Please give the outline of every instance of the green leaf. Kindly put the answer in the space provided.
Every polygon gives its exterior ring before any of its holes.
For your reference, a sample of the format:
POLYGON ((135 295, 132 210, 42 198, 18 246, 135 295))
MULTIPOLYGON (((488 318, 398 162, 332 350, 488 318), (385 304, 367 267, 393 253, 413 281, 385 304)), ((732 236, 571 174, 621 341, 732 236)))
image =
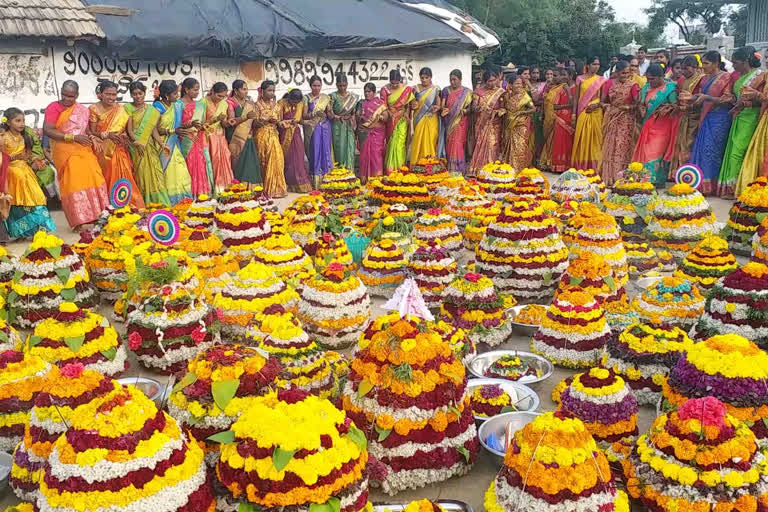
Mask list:
POLYGON ((768 213, 763 212, 762 213, 758 213, 755 217, 759 225, 768 215, 768 213))
POLYGON ((272 457, 272 461, 274 466, 278 471, 282 471, 289 463, 292 459, 297 450, 283 450, 279 446, 274 449, 272 457))
POLYGON ((507 405, 502 408, 501 413, 513 412, 517 412, 518 410, 515 406, 511 405, 507 405))
POLYGON ((762 420, 764 424, 765 427, 768 428, 768 418, 762 418, 762 420))
POLYGON ((377 425, 379 424, 374 423, 374 427, 376 431, 378 434, 378 442, 381 442, 385 440, 391 434, 392 430, 393 429, 382 429, 382 428, 377 425))
POLYGON ((549 272, 546 272, 543 276, 544 282, 545 284, 549 284, 552 280, 553 276, 553 274, 550 270, 549 272))
POLYGON ((358 387, 357 394, 358 398, 360 398, 366 395, 373 389, 374 385, 369 382, 365 380, 361 380, 361 381, 358 387))
MULTIPOLYGON (((18 283, 22 276, 23 276, 23 272, 19 271, 15 271, 13 277, 13 282, 18 283)), ((10 293, 9 296, 10 298, 10 293)))
POLYGON ((604 278, 604 281, 608 286, 611 291, 615 291, 616 289, 616 285, 614 279, 612 278, 614 277, 609 275, 604 278))
POLYGON ((197 376, 194 372, 190 372, 185 375, 181 380, 176 383, 172 389, 172 393, 178 392, 190 385, 195 383, 197 380, 197 376))
POLYGON ((575 277, 571 276, 569 284, 572 286, 575 286, 580 284, 583 280, 584 279, 579 277, 575 277))
POLYGON ((12 303, 18 298, 18 294, 14 291, 10 291, 7 296, 6 301, 7 304, 11 304, 12 303))
POLYGON ((61 254, 62 250, 62 246, 54 246, 56 247, 52 247, 46 248, 47 252, 54 258, 59 258, 61 254))
POLYGON ((67 301, 71 301, 75 300, 76 295, 76 291, 75 288, 66 288, 61 290, 60 294, 63 299, 67 301))
POLYGON ((112 361, 115 359, 117 351, 115 347, 112 347, 107 350, 101 351, 101 354, 109 360, 112 361))
POLYGON ((366 450, 367 445, 367 440, 365 435, 362 430, 351 424, 348 435, 353 442, 357 445, 361 452, 366 450))
POLYGON ((463 446, 459 446, 458 448, 457 446, 457 451, 463 455, 467 464, 470 460, 471 455, 468 449, 463 446))
POLYGON ((327 503, 323 504, 318 504, 312 503, 309 508, 309 512, 340 512, 340 500, 335 497, 330 497, 327 503))
POLYGON ((226 431, 220 432, 212 435, 206 438, 206 440, 213 442, 224 444, 234 444, 235 435, 234 431, 228 430, 226 431))
POLYGON ((109 320, 105 317, 101 320, 100 326, 105 328, 109 328, 110 326, 109 320))
POLYGON ((56 267, 55 272, 62 284, 66 284, 68 281, 71 274, 71 270, 67 267, 63 267, 65 268, 57 268, 56 267))
POLYGON ((452 406, 449 407, 449 410, 454 413, 458 416, 461 417, 461 412, 457 407, 452 405, 452 406))
POLYGON ((72 352, 77 352, 82 346, 84 342, 85 336, 83 336, 64 338, 65 344, 69 347, 72 352))
POLYGON ((225 410, 227 406, 234 397, 236 393, 240 382, 238 378, 233 380, 229 380, 214 382, 211 386, 212 395, 217 406, 223 411, 225 410))
POLYGON ((251 503, 240 503, 238 507, 238 512, 260 512, 261 510, 260 508, 255 505, 251 503))

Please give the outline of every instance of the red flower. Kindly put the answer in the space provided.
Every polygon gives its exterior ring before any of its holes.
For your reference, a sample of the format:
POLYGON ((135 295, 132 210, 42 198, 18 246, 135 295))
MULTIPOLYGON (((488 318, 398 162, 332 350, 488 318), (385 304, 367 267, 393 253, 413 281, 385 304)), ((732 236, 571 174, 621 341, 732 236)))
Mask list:
POLYGON ((329 243, 333 241, 334 239, 333 235, 331 233, 327 232, 323 233, 323 240, 327 243, 329 243))
POLYGON ((223 319, 224 317, 224 309, 220 307, 218 308, 216 308, 216 313, 217 319, 223 319))
POLYGON ((474 283, 478 282, 482 277, 482 275, 478 273, 470 273, 472 272, 464 274, 464 278, 467 280, 474 283))
POLYGON ((164 286, 162 289, 162 294, 165 296, 167 296, 171 294, 172 290, 173 289, 169 286, 164 286))
POLYGON ((312 196, 317 196, 322 195, 322 192, 319 190, 313 190, 308 194, 312 196))
POLYGON ((437 208, 432 208, 428 209, 428 214, 432 215, 437 216, 441 214, 441 209, 437 208))
POLYGON ((344 267, 341 263, 337 262, 331 262, 327 267, 328 270, 332 272, 344 272, 345 268, 344 267))
POLYGON ((235 179, 233 179, 232 182, 232 184, 238 184, 240 183, 239 180, 235 179))
POLYGON ((161 269, 167 267, 168 263, 165 261, 159 261, 151 264, 151 268, 156 269, 161 269))
POLYGON ((202 326, 198 326, 190 335, 190 336, 197 346, 205 339, 206 334, 206 330, 202 326))
POLYGON ((128 336, 129 348, 132 350, 137 350, 141 347, 142 341, 142 337, 138 332, 134 331, 134 332, 130 333, 129 338, 128 336))
POLYGON ((678 417, 683 420, 695 419, 700 421, 703 425, 721 427, 724 425, 724 420, 726 413, 726 409, 723 403, 712 396, 702 398, 689 400, 682 404, 678 410, 678 417))
POLYGON ((84 365, 80 363, 72 363, 64 366, 61 371, 61 375, 68 378, 79 378, 84 370, 84 365))

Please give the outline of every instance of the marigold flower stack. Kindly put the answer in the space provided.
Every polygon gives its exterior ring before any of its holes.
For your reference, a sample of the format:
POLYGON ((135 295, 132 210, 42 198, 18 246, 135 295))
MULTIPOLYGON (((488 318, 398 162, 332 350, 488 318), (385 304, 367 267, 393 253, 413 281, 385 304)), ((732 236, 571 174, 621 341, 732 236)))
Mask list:
POLYGON ((693 326, 704 311, 705 300, 699 291, 698 287, 689 281, 674 277, 663 277, 662 279, 645 289, 642 294, 635 297, 632 303, 632 307, 638 314, 641 320, 651 322, 668 324, 678 326, 686 330, 693 326))
POLYGON ((563 290, 571 286, 578 286, 598 300, 605 308, 606 304, 619 301, 627 296, 624 287, 618 288, 612 267, 607 263, 603 257, 590 251, 581 251, 575 258, 571 260, 566 271, 561 278, 558 289, 563 290))
POLYGON ((600 191, 598 187, 590 183, 589 179, 580 172, 572 168, 562 173, 551 186, 551 198, 558 202, 561 203, 568 201, 587 202, 595 202, 599 201, 600 191))
POLYGON ((361 198, 363 194, 362 186, 359 180, 353 171, 342 167, 338 167, 330 170, 323 178, 320 189, 326 199, 331 205, 350 204, 356 199, 361 198))
POLYGON ((443 320, 437 320, 431 324, 431 328, 446 342, 447 342, 452 349, 456 358, 466 365, 477 355, 477 349, 476 345, 463 329, 457 327, 450 323, 443 320))
POLYGON ((476 180, 487 197, 494 200, 503 201, 505 196, 509 195, 515 187, 515 170, 508 164, 504 163, 496 162, 487 164, 478 172, 476 180))
POLYGON ((453 217, 459 227, 463 229, 472 220, 475 210, 481 206, 487 206, 489 200, 476 182, 472 181, 462 183, 449 199, 445 211, 453 217))
POLYGON ((444 180, 451 179, 451 175, 448 170, 444 159, 438 159, 427 157, 419 160, 413 165, 412 172, 421 175, 423 183, 426 185, 430 193, 434 195, 444 180))
POLYGON ((643 231, 646 225, 645 218, 648 213, 649 204, 655 200, 656 196, 655 188, 650 179, 650 174, 643 171, 642 164, 634 161, 619 177, 604 201, 605 211, 616 219, 621 229, 621 233, 625 243, 640 243, 644 241, 643 231))
POLYGON ((725 237, 732 251, 737 254, 750 257, 752 250, 752 240, 761 222, 768 214, 768 177, 760 176, 745 189, 730 209, 724 237, 725 237))
POLYGON ((485 235, 488 227, 497 217, 502 212, 498 202, 494 201, 488 201, 475 208, 470 221, 466 223, 463 229, 463 233, 464 247, 472 252, 476 251, 477 245, 481 242, 485 235))
POLYGON ((25 427, 29 422, 31 410, 38 393, 42 391, 46 383, 45 378, 51 370, 52 366, 38 357, 27 353, 12 351, 5 351, 0 354, 0 450, 10 454, 19 442, 23 439, 25 427))
POLYGON ((728 247, 728 243, 723 239, 715 235, 710 235, 704 239, 683 259, 674 275, 679 278, 686 279, 698 286, 701 291, 705 292, 712 288, 719 279, 737 269, 738 263, 728 247))
POLYGON ((205 285, 205 295, 212 299, 223 287, 228 276, 234 274, 241 268, 230 252, 226 250, 218 237, 205 228, 194 228, 187 238, 179 241, 177 245, 181 250, 186 251, 196 266, 205 285))
POLYGON ((528 176, 518 176, 515 180, 513 184, 509 189, 507 195, 502 199, 506 202, 525 201, 539 201, 547 199, 548 195, 544 188, 543 184, 535 182, 528 176))
POLYGON ((408 260, 408 270, 415 280, 428 307, 432 309, 439 309, 443 300, 443 292, 453 281, 456 277, 458 266, 449 249, 441 245, 433 245, 418 248, 408 260))
POLYGON ((218 204, 216 200, 205 194, 201 194, 196 199, 189 207, 184 218, 184 224, 193 229, 204 229, 213 228, 215 221, 215 212, 218 204))
POLYGON ((390 174, 372 182, 372 190, 368 199, 375 204, 387 204, 402 203, 414 210, 426 210, 431 206, 432 200, 430 193, 420 174, 410 172, 396 171, 390 174))
POLYGON ((273 232, 267 239, 255 245, 253 249, 253 261, 270 267, 278 277, 284 280, 304 280, 314 274, 315 270, 311 259, 300 246, 296 244, 288 234, 282 233, 278 234, 273 232))
POLYGON ((414 223, 413 232, 413 237, 416 244, 421 247, 425 247, 433 243, 437 242, 447 250, 452 251, 459 250, 463 244, 461 232, 451 216, 439 209, 429 209, 426 213, 419 216, 414 223))
POLYGON ((224 245, 242 265, 247 263, 253 255, 252 249, 255 244, 266 239, 271 234, 271 226, 253 193, 253 192, 236 188, 231 191, 225 191, 219 194, 217 207, 214 215, 216 232, 224 245))
POLYGON ((307 195, 303 195, 296 198, 284 212, 283 216, 287 219, 286 231, 292 238, 297 243, 303 247, 305 247, 316 239, 316 234, 315 230, 316 224, 315 220, 323 208, 329 205, 321 193, 315 191, 307 195))
POLYGON ((630 278, 635 280, 641 277, 646 273, 650 271, 661 271, 661 263, 659 258, 655 251, 645 242, 625 242, 625 246, 630 278))
POLYGON ((445 322, 465 331, 471 343, 476 344, 483 342, 491 346, 495 346, 504 342, 511 333, 511 325, 503 307, 503 299, 499 297, 493 283, 489 278, 476 273, 465 273, 455 279, 443 293, 443 303, 441 307, 440 316, 445 322))
POLYGON ((315 267, 320 270, 331 262, 336 262, 342 264, 348 270, 355 270, 357 266, 351 253, 343 238, 327 233, 323 233, 319 239, 317 249, 314 258, 315 267))
POLYGON ((386 238, 380 241, 372 243, 366 251, 358 271, 358 276, 368 289, 369 294, 373 296, 390 297, 396 288, 406 279, 407 261, 402 249, 390 239, 386 238))

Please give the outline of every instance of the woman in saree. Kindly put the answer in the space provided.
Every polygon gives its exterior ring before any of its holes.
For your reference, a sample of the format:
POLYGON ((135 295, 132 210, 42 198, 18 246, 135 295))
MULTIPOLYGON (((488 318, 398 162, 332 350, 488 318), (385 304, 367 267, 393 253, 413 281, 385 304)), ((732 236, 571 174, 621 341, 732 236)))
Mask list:
POLYGON ((38 183, 48 198, 55 198, 59 196, 56 181, 56 172, 51 162, 46 155, 39 136, 38 131, 29 126, 25 126, 25 133, 31 143, 31 148, 28 154, 27 162, 36 174, 38 183))
POLYGON ((543 117, 544 119, 543 105, 548 91, 553 85, 553 81, 554 75, 551 69, 544 70, 543 75, 540 67, 534 67, 531 71, 531 75, 532 85, 530 94, 536 109, 532 117, 532 121, 533 131, 532 136, 534 140, 534 163, 539 161, 545 140, 543 130, 543 117))
POLYGON ((171 205, 166 187, 162 168, 158 154, 148 148, 153 130, 160 118, 160 114, 157 109, 145 103, 146 86, 141 81, 135 81, 128 88, 133 102, 124 106, 130 116, 126 128, 126 132, 132 143, 129 148, 139 190, 134 190, 135 194, 141 193, 145 203, 159 203, 167 207, 171 205))
POLYGON ((184 135, 180 137, 180 150, 185 159, 191 182, 191 193, 196 197, 202 194, 211 194, 213 190, 213 172, 205 132, 206 113, 207 105, 203 100, 196 100, 200 92, 200 83, 195 79, 189 76, 181 83, 181 100, 183 107, 180 127, 184 130, 184 135))
POLYGON ((461 86, 462 74, 460 70, 455 69, 450 72, 450 86, 442 90, 442 109, 441 113, 443 126, 444 140, 444 153, 438 152, 438 156, 446 156, 448 172, 466 174, 467 169, 466 154, 467 139, 469 126, 469 115, 471 108, 473 94, 468 88, 461 86))
POLYGON ((563 172, 570 168, 574 130, 572 124, 573 100, 573 81, 575 77, 575 70, 566 68, 557 70, 556 81, 560 86, 551 97, 552 105, 551 132, 547 132, 547 145, 551 144, 551 158, 550 171, 558 173, 563 172))
POLYGON ((600 102, 600 90, 605 79, 597 74, 600 67, 600 61, 598 57, 593 57, 588 61, 586 74, 577 77, 575 98, 576 110, 576 120, 572 154, 572 167, 579 169, 599 169, 602 161, 603 131, 603 114, 600 102))
POLYGON ((615 65, 616 78, 608 80, 604 89, 605 93, 601 99, 605 113, 603 123, 603 158, 600 170, 600 175, 607 186, 612 186, 621 172, 625 170, 630 162, 634 144, 634 133, 637 102, 639 97, 639 86, 632 80, 628 62, 620 61, 615 65))
POLYGON ((484 84, 473 93, 472 109, 475 114, 475 131, 476 141, 468 174, 474 177, 483 166, 499 159, 501 148, 501 137, 505 103, 504 98, 505 92, 499 85, 498 76, 486 70, 483 75, 484 84))
POLYGON ((330 94, 330 107, 328 114, 332 124, 332 136, 333 156, 339 166, 353 170, 355 163, 355 154, 357 145, 355 133, 355 109, 359 99, 357 95, 348 91, 348 82, 346 74, 339 72, 336 76, 337 91, 330 94))
POLYGON ((302 92, 297 89, 292 89, 285 97, 278 102, 280 113, 280 121, 278 125, 281 145, 284 153, 284 176, 288 191, 300 193, 310 192, 312 188, 305 161, 304 144, 301 133, 300 127, 303 117, 304 106, 302 92))
POLYGON ((152 140, 149 151, 154 151, 158 156, 163 170, 165 187, 172 206, 187 198, 193 198, 192 191, 192 182, 185 159, 181 152, 179 138, 189 135, 189 129, 182 127, 182 113, 185 107, 184 103, 179 100, 179 94, 176 82, 172 80, 162 80, 158 87, 159 95, 153 103, 153 108, 158 110, 160 117, 152 132, 152 140))
POLYGON ((699 94, 701 90, 702 79, 704 75, 695 56, 687 56, 682 60, 681 77, 677 82, 678 88, 678 103, 679 119, 675 137, 675 148, 670 168, 672 172, 689 161, 692 147, 699 127, 699 109, 692 106, 692 101, 695 95, 699 94))
POLYGON ((559 72, 553 78, 550 86, 547 90, 543 97, 542 106, 542 135, 543 141, 539 161, 539 166, 544 170, 550 170, 552 167, 552 153, 554 138, 555 117, 556 118, 554 107, 556 99, 565 85, 560 79, 559 72))
POLYGON ((438 157, 438 142, 440 135, 440 125, 441 93, 440 88, 432 84, 432 72, 430 68, 424 67, 419 71, 420 85, 414 90, 414 99, 411 104, 413 123, 413 134, 411 145, 410 162, 412 166, 422 159, 428 157, 438 157))
POLYGON ((79 87, 76 81, 68 80, 62 84, 61 99, 50 104, 45 110, 44 133, 51 141, 53 161, 58 172, 59 187, 61 194, 62 207, 70 226, 76 227, 93 223, 108 205, 106 184, 98 161, 92 149, 93 141, 87 133, 90 114, 88 108, 76 102, 79 92, 79 87))
POLYGON ((718 180, 718 196, 731 199, 741 193, 746 186, 753 181, 756 175, 745 175, 742 180, 740 173, 745 155, 758 124, 761 107, 760 103, 753 103, 749 96, 744 96, 741 91, 761 90, 767 75, 760 70, 761 58, 752 46, 747 46, 736 50, 731 57, 734 68, 740 76, 733 84, 733 93, 736 99, 736 104, 731 113, 733 117, 728 140, 718 180))
POLYGON ((313 184, 313 188, 318 189, 326 173, 333 167, 332 148, 332 130, 328 115, 330 100, 329 96, 321 93, 322 81, 320 77, 316 75, 310 78, 311 93, 304 98, 304 137, 305 149, 310 166, 309 171, 313 184))
POLYGON ((228 91, 226 84, 222 82, 215 82, 209 93, 203 101, 206 109, 205 126, 205 131, 213 175, 212 191, 219 193, 231 185, 234 180, 231 162, 231 156, 226 139, 224 127, 230 124, 228 115, 229 105, 226 100, 228 91))
POLYGON ((386 102, 388 109, 387 132, 387 144, 385 160, 385 170, 387 174, 400 169, 406 162, 406 150, 408 134, 408 128, 411 111, 408 106, 414 99, 413 88, 403 85, 401 73, 396 69, 390 71, 389 77, 390 83, 380 89, 380 98, 386 102))
POLYGON ((664 70, 659 63, 653 63, 647 68, 646 75, 648 82, 641 90, 640 97, 640 109, 643 116, 643 125, 632 156, 632 160, 642 163, 646 172, 650 173, 652 183, 659 189, 665 186, 674 149, 674 134, 677 124, 677 87, 675 83, 665 79, 664 70))
POLYGON ((231 111, 230 123, 232 130, 229 145, 233 175, 239 182, 255 184, 262 184, 261 168, 253 137, 251 136, 253 120, 256 116, 254 104, 248 96, 248 87, 245 81, 238 79, 232 82, 232 91, 228 100, 231 111))
POLYGON ((749 87, 742 87, 741 96, 751 100, 753 104, 761 104, 762 106, 760 119, 745 156, 741 171, 739 184, 745 183, 749 177, 768 176, 768 80, 764 80, 762 90, 753 89, 749 87))
POLYGON ((134 170, 127 147, 130 141, 126 133, 126 129, 130 116, 123 106, 117 103, 117 84, 110 81, 101 81, 98 86, 100 101, 90 106, 90 118, 89 129, 94 141, 94 150, 101 166, 108 190, 119 180, 124 179, 130 182, 132 190, 130 204, 139 209, 144 208, 145 204, 139 188, 134 178, 134 170))
POLYGON ((509 164, 518 171, 531 166, 533 157, 534 143, 532 136, 532 116, 535 111, 535 107, 531 98, 525 88, 522 78, 513 73, 508 80, 509 85, 504 104, 506 113, 503 121, 501 159, 509 164))
POLYGON ((12 238, 24 238, 33 236, 36 232, 42 230, 51 232, 57 229, 47 209, 45 195, 39 185, 35 173, 27 162, 30 157, 32 149, 32 141, 26 132, 24 114, 20 109, 11 107, 3 113, 3 126, 5 130, 0 136, 0 151, 6 155, 9 161, 4 181, 0 185, 2 191, 9 194, 12 200, 8 217, 5 223, 8 235, 12 238))
POLYGON ((383 176, 384 166, 385 136, 386 132, 386 121, 388 117, 388 111, 385 102, 377 96, 375 84, 367 82, 364 87, 364 99, 359 102, 357 109, 357 116, 358 138, 360 150, 359 167, 359 178, 362 184, 366 184, 371 177, 383 176))
POLYGON ((279 105, 275 99, 275 83, 269 79, 261 83, 260 92, 260 97, 255 104, 254 131, 254 138, 263 174, 264 190, 270 197, 278 198, 285 197, 287 193, 287 188, 284 173, 284 156, 277 129, 278 125, 282 119, 279 105))
POLYGON ((733 100, 731 81, 731 75, 725 71, 721 61, 721 55, 716 51, 708 51, 702 58, 702 67, 705 75, 702 79, 701 92, 693 98, 693 107, 700 107, 699 128, 692 149, 689 162, 699 167, 703 174, 703 181, 699 191, 706 195, 716 194, 719 174, 728 137, 731 121, 729 113, 733 100))

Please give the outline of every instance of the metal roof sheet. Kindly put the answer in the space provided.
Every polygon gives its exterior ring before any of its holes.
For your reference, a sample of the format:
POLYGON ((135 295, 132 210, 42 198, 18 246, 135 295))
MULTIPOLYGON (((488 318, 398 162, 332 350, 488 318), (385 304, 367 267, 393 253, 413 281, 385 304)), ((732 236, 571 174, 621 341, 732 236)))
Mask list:
POLYGON ((105 34, 92 14, 88 12, 81 0, 0 0, 0 38, 35 37, 77 39, 104 38, 105 34))

